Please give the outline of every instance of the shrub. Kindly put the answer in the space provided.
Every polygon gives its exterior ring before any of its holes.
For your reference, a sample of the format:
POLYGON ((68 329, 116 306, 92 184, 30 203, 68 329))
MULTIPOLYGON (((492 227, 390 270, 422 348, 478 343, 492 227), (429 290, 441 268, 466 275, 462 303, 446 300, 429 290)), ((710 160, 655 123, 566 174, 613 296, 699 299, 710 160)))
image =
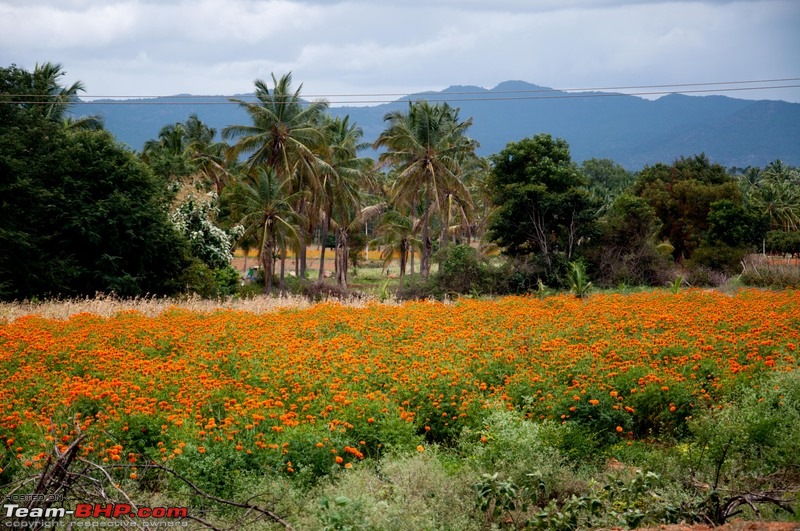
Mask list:
POLYGON ((444 296, 434 276, 432 276, 427 279, 423 279, 418 277, 406 277, 402 282, 395 295, 397 301, 420 300, 426 300, 431 299, 442 300, 444 296))
POLYGON ((684 279, 689 286, 700 287, 720 287, 726 284, 729 280, 728 275, 721 271, 703 266, 694 265, 687 269, 684 279))
POLYGON ((746 255, 750 252, 750 248, 734 247, 722 244, 718 245, 704 245, 695 250, 688 264, 690 269, 699 268, 706 268, 715 271, 721 272, 727 275, 735 274, 740 270, 742 261, 746 255))
POLYGON ((465 244, 447 246, 441 253, 441 265, 439 271, 435 276, 435 280, 440 290, 446 293, 464 294, 473 292, 484 293, 491 291, 487 264, 481 260, 476 249, 465 244))
POLYGON ((553 443, 560 438, 555 432, 559 427, 553 424, 529 421, 517 413, 499 410, 490 414, 484 421, 484 428, 477 432, 465 431, 460 444, 461 451, 467 454, 469 460, 479 472, 493 474, 497 473, 502 480, 508 480, 520 487, 527 488, 538 497, 547 498, 569 477, 562 455, 553 443))
POLYGON ((302 294, 311 301, 318 302, 331 299, 344 300, 360 298, 360 293, 356 291, 350 290, 334 284, 330 284, 323 281, 319 281, 309 284, 302 288, 302 294))
POLYGON ((579 298, 587 297, 592 287, 592 283, 589 279, 583 263, 577 261, 570 263, 570 270, 567 275, 567 281, 569 284, 570 290, 579 298))
POLYGON ((750 286, 779 289, 790 288, 800 288, 800 266, 766 261, 753 256, 743 261, 743 271, 740 277, 740 281, 744 284, 750 286))
POLYGON ((480 520, 473 507, 468 477, 461 473, 448 471, 439 453, 431 449, 423 453, 416 452, 412 455, 386 457, 375 463, 362 463, 333 477, 330 483, 322 484, 314 491, 297 527, 301 529, 374 529, 403 531, 417 529, 436 530, 455 529, 468 531, 481 529, 480 520))
POLYGON ((238 271, 230 265, 214 270, 217 295, 223 297, 229 297, 238 294, 241 287, 241 277, 238 271))

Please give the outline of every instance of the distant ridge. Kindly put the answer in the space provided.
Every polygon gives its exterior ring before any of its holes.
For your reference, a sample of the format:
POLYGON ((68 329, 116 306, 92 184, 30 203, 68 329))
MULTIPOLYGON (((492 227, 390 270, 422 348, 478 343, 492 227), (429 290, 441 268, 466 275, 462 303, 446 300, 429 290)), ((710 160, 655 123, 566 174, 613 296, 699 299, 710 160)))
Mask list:
MULTIPOLYGON (((713 161, 728 167, 764 166, 777 159, 794 166, 800 166, 800 104, 771 100, 746 100, 720 96, 692 96, 671 94, 652 101, 633 96, 603 92, 583 93, 565 92, 512 79, 489 89, 472 86, 452 86, 440 91, 409 95, 391 103, 369 106, 330 107, 330 113, 336 116, 348 115, 363 128, 365 141, 373 141, 384 128, 383 117, 389 111, 406 108, 409 100, 447 101, 459 109, 461 119, 474 118, 469 135, 480 142, 479 154, 486 156, 503 149, 507 143, 540 133, 547 133, 566 139, 576 162, 591 158, 609 158, 633 171, 658 162, 670 163, 678 158, 703 152, 713 161)), ((76 114, 97 114, 103 116, 107 127, 120 141, 137 150, 141 149, 145 141, 156 137, 164 125, 185 121, 194 112, 206 123, 220 131, 228 125, 249 123, 246 113, 224 96, 183 98, 179 95, 107 105, 100 101, 85 103, 74 108, 76 114)))

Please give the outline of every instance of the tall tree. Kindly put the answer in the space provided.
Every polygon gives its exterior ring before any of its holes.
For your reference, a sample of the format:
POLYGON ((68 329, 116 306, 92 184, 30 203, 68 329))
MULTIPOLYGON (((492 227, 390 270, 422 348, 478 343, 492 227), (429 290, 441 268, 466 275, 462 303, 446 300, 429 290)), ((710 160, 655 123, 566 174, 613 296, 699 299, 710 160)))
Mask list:
MULTIPOLYGON (((421 238, 423 242, 420 271, 425 278, 429 275, 432 250, 431 238, 432 212, 444 213, 447 194, 454 194, 466 201, 469 195, 462 181, 463 168, 467 161, 474 159, 477 142, 468 138, 466 132, 472 123, 471 118, 461 122, 457 109, 445 104, 432 105, 426 101, 410 103, 407 112, 395 111, 385 115, 386 128, 374 143, 374 147, 387 149, 379 157, 380 163, 395 167, 397 179, 393 190, 392 203, 414 204, 420 195, 423 214, 421 238)), ((441 243, 446 245, 446 226, 440 234, 441 243)))
POLYGON ((742 204, 741 192, 732 178, 721 165, 711 163, 704 154, 689 158, 682 158, 669 165, 659 163, 653 166, 647 166, 638 174, 633 190, 635 194, 645 199, 654 209, 662 224, 659 237, 668 239, 673 248, 673 255, 676 260, 688 259, 700 245, 704 234, 709 227, 708 216, 713 202, 728 199, 737 204, 742 204))
POLYGON ((418 231, 412 218, 405 216, 396 210, 389 210, 382 215, 376 230, 378 237, 371 242, 377 245, 383 246, 381 257, 384 262, 384 271, 395 258, 395 256, 399 257, 399 274, 402 279, 406 274, 410 256, 412 249, 421 247, 421 241, 415 237, 418 231))
MULTIPOLYGON (((362 145, 360 141, 363 135, 363 130, 355 124, 351 124, 348 116, 341 118, 326 117, 324 123, 325 141, 322 152, 322 158, 326 164, 320 169, 319 189, 318 198, 324 211, 322 218, 322 244, 318 279, 323 279, 327 236, 334 216, 339 220, 338 226, 343 227, 349 225, 348 219, 353 211, 358 211, 361 206, 361 189, 368 174, 366 170, 371 163, 369 159, 358 157, 358 150, 362 145)), ((337 274, 337 280, 342 279, 337 274)), ((336 235, 341 239, 341 234, 336 235)))
POLYGON ((56 93, 54 106, 31 103, 0 105, 0 204, 2 212, 14 214, 0 217, 0 297, 17 298, 50 295, 93 295, 97 292, 115 292, 121 295, 166 294, 180 289, 176 280, 186 263, 186 245, 173 228, 167 217, 163 182, 158 179, 130 152, 120 147, 109 133, 101 131, 66 130, 62 121, 67 101, 58 100, 60 96, 71 92, 75 85, 62 90, 50 83, 60 68, 48 68, 49 74, 31 73, 13 67, 0 70, 0 98, 17 102, 19 96, 29 97, 34 89, 43 91, 35 101, 42 101, 56 93))
MULTIPOLYGON (((279 180, 287 185, 290 193, 319 190, 318 182, 320 161, 318 151, 325 138, 320 123, 327 106, 325 101, 304 102, 301 97, 302 84, 294 91, 291 86, 293 78, 290 73, 277 78, 272 74, 273 90, 262 80, 255 80, 255 103, 233 98, 248 114, 252 121, 252 125, 235 125, 225 128, 222 134, 224 139, 238 139, 232 147, 232 154, 237 158, 245 156, 247 168, 267 167, 272 169, 279 180)), ((307 194, 297 194, 298 204, 295 209, 308 220, 313 214, 307 194)), ((300 233, 303 243, 300 248, 302 264, 300 274, 305 275, 305 234, 300 233)))
POLYGON ((586 189, 587 181, 571 160, 568 144, 562 139, 554 139, 545 133, 533 137, 510 143, 499 153, 490 157, 493 165, 489 186, 496 209, 490 221, 490 237, 512 256, 533 255, 544 263, 544 275, 558 281, 566 261, 572 260, 581 242, 593 232, 598 202, 586 189))
MULTIPOLYGON (((243 176, 241 180, 226 189, 226 200, 232 218, 243 227, 242 241, 258 241, 259 257, 264 273, 265 290, 271 293, 275 266, 275 259, 279 254, 284 257, 287 246, 299 243, 302 220, 294 208, 297 199, 296 194, 287 194, 289 182, 280 182, 274 169, 264 166, 255 168, 243 176)), ((280 282, 283 291, 284 273, 282 266, 280 282)))

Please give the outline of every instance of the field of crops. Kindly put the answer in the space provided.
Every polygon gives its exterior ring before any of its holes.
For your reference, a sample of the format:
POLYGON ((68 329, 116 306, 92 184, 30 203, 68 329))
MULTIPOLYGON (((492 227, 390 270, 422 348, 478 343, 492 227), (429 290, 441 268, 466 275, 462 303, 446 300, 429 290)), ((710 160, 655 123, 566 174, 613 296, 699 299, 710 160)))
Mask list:
MULTIPOLYGON (((428 302, 357 307, 329 304, 257 314, 238 310, 199 312, 175 307, 155 316, 127 310, 107 318, 83 312, 61 320, 28 315, 0 325, 0 480, 41 466, 54 443, 64 449, 80 434, 85 434, 80 455, 100 463, 127 463, 134 479, 137 464, 149 459, 188 471, 208 463, 293 477, 318 478, 336 467, 346 468, 391 449, 425 453, 431 444, 450 445, 468 428, 479 434, 489 410, 514 410, 534 420, 545 419, 584 425, 611 442, 681 435, 693 414, 720 406, 731 391, 766 373, 800 370, 800 293, 742 290, 732 295, 691 289, 677 294, 660 291, 629 294, 597 294, 582 300, 569 295, 461 301, 447 304, 428 302)), ((224 494, 225 486, 208 481, 204 487, 224 494)))
POLYGON ((238 311, 198 313, 175 309, 152 318, 132 311, 109 319, 81 313, 63 321, 26 317, 0 327, 0 400, 4 405, 0 425, 0 442, 26 464, 34 466, 53 437, 66 446, 79 430, 92 435, 82 452, 104 459, 137 459, 131 452, 159 452, 166 459, 227 444, 287 473, 319 460, 317 452, 343 464, 375 452, 406 423, 429 441, 446 441, 466 426, 480 426, 481 410, 496 402, 524 410, 533 418, 583 419, 622 436, 645 436, 649 431, 679 426, 694 408, 710 406, 738 380, 751 378, 756 372, 798 370, 800 335, 800 296, 793 292, 743 291, 733 296, 712 292, 691 291, 680 294, 657 292, 632 295, 595 295, 585 302, 569 296, 546 298, 506 298, 494 301, 464 301, 454 304, 425 303, 357 308, 326 304, 307 309, 259 315, 238 311), (320 435, 334 430, 341 447, 331 447, 320 435))

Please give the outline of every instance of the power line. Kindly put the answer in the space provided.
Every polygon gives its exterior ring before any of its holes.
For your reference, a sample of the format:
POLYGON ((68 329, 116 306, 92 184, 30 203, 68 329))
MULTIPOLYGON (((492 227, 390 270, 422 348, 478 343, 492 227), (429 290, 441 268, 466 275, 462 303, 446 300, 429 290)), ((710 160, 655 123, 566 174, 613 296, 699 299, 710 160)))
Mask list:
MULTIPOLYGON (((512 101, 631 96, 651 96, 675 94, 717 93, 724 92, 769 90, 791 88, 800 88, 800 84, 790 84, 759 86, 729 86, 754 84, 796 82, 799 78, 782 78, 778 79, 694 83, 595 87, 557 89, 547 88, 492 91, 484 90, 437 92, 429 92, 412 95, 397 93, 362 93, 319 95, 305 95, 302 99, 323 97, 346 98, 370 98, 357 100, 349 99, 338 101, 326 101, 330 104, 373 104, 417 101, 448 102, 497 101, 512 101), (633 92, 598 92, 597 91, 624 90, 633 92), (640 90, 640 89, 666 89, 673 88, 676 90, 640 90), (373 99, 395 96, 395 99, 373 99), (707 88, 684 88, 680 87, 709 87, 707 88)), ((172 96, 111 96, 87 95, 82 98, 121 98, 86 101, 82 100, 70 101, 69 104, 85 105, 239 105, 239 101, 233 101, 227 96, 176 95, 172 96), (225 98, 225 100, 209 100, 210 97, 225 98), (149 101, 157 98, 161 101, 149 101)), ((43 100, 12 100, 0 103, 13 104, 50 104, 54 102, 43 100)), ((258 102, 251 93, 236 99, 250 103, 258 102)), ((12 95, 13 98, 42 97, 42 95, 26 94, 24 95, 12 95)), ((301 101, 306 104, 311 102, 301 101)))

